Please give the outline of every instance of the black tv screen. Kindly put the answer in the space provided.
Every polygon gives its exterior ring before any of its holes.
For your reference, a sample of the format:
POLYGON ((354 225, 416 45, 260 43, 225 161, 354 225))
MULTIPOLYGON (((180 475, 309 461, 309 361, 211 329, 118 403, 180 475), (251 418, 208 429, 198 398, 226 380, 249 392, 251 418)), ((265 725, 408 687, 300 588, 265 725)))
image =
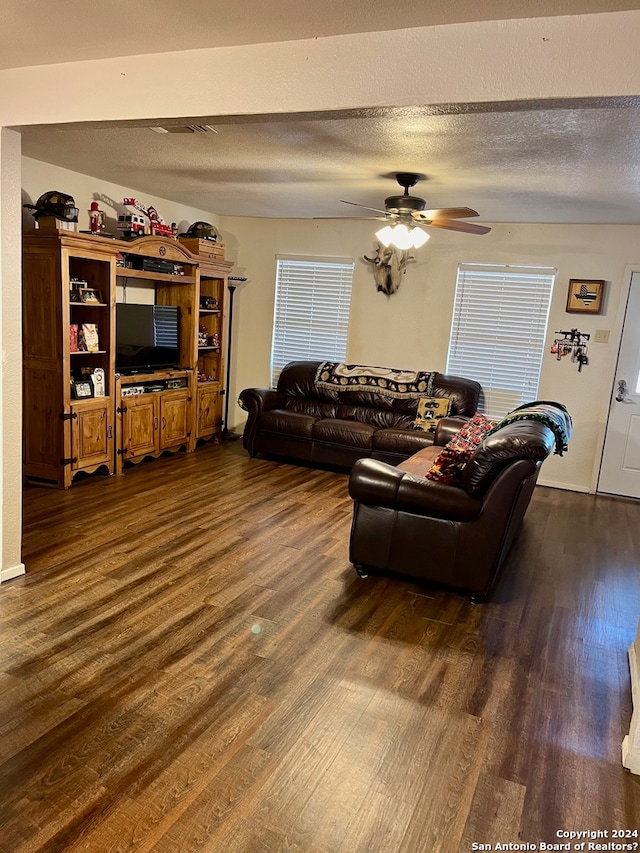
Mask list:
POLYGON ((180 310, 178 306, 151 305, 116 303, 116 369, 120 372, 138 372, 163 368, 178 367, 180 362, 179 343, 180 310))

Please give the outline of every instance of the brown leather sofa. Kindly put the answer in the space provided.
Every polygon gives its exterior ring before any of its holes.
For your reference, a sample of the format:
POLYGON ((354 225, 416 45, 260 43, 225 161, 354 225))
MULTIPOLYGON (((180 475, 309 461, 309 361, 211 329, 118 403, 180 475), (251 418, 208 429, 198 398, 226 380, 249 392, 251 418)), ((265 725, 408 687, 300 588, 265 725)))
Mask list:
MULTIPOLYGON (((348 556, 360 575, 377 574, 394 575, 444 586, 468 594, 475 603, 484 600, 490 591, 519 531, 543 462, 552 451, 562 453, 556 432, 537 420, 515 420, 484 438, 462 470, 461 481, 454 486, 428 480, 425 476, 439 450, 459 430, 460 424, 444 418, 437 426, 434 446, 418 453, 396 467, 371 459, 362 459, 354 465, 349 478, 349 493, 355 504, 348 556)), ((571 433, 571 418, 566 414, 567 438, 571 433)))
MULTIPOLYGON (((411 398, 393 399, 370 388, 329 389, 317 386, 316 377, 321 361, 296 361, 288 364, 281 372, 276 390, 253 388, 242 390, 238 403, 249 413, 243 435, 243 447, 253 456, 260 452, 306 462, 348 468, 359 458, 368 457, 394 464, 433 444, 434 434, 413 428, 420 395, 411 398)), ((451 400, 450 415, 470 417, 476 411, 481 387, 476 381, 434 372, 429 393, 436 397, 447 397, 451 400)))

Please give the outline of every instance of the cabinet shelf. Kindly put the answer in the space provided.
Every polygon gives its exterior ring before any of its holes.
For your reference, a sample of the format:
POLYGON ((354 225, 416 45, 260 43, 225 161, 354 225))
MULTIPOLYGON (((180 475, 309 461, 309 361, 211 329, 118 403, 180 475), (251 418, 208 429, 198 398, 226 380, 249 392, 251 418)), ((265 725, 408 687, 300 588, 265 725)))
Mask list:
POLYGON ((214 315, 219 314, 221 313, 221 309, 199 309, 199 314, 202 315, 214 315))
POLYGON ((197 348, 199 352, 203 352, 207 351, 212 352, 218 352, 220 349, 220 347, 208 346, 201 346, 197 348))
POLYGON ((70 308, 80 307, 85 308, 89 307, 96 308, 107 308, 109 307, 107 303, 85 302, 69 302, 70 308))
POLYGON ((190 285, 194 284, 196 280, 195 276, 189 275, 177 275, 144 270, 139 270, 117 267, 116 274, 118 278, 122 277, 142 279, 152 281, 171 282, 175 284, 181 284, 190 285))
POLYGON ((102 350, 92 351, 84 350, 70 351, 70 356, 78 356, 76 355, 88 356, 106 354, 106 350, 102 350))

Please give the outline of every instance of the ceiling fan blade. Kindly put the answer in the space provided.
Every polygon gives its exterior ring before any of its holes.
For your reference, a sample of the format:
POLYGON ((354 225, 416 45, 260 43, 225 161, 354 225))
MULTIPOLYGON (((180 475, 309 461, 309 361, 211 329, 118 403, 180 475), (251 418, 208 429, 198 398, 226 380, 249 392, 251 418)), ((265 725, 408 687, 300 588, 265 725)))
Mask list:
POLYGON ((481 235, 490 232, 491 228, 487 226, 478 225, 471 223, 445 219, 437 219, 421 223, 430 227, 443 228, 449 230, 481 235))
POLYGON ((344 200, 339 200, 343 203, 351 205, 360 207, 364 209, 384 214, 386 215, 387 211, 362 205, 360 204, 344 200))
POLYGON ((454 208, 446 208, 417 211, 412 213, 413 217, 420 220, 428 219, 429 220, 446 218, 451 219, 464 218, 478 216, 478 212, 467 207, 458 207, 454 208))

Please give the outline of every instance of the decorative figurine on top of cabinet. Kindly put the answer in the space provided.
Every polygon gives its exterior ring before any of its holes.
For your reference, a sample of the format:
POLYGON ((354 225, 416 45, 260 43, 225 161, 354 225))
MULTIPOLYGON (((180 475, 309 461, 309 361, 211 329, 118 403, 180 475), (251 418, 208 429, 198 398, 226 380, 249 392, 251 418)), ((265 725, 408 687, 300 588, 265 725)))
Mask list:
POLYGON ((147 235, 169 237, 173 236, 172 227, 166 224, 155 208, 151 206, 146 206, 133 197, 123 198, 123 204, 136 212, 129 212, 119 215, 117 227, 125 238, 134 238, 147 235))
POLYGON ((93 201, 90 206, 89 215, 89 225, 91 234, 99 235, 105 229, 105 216, 104 211, 101 210, 97 201, 93 201))

